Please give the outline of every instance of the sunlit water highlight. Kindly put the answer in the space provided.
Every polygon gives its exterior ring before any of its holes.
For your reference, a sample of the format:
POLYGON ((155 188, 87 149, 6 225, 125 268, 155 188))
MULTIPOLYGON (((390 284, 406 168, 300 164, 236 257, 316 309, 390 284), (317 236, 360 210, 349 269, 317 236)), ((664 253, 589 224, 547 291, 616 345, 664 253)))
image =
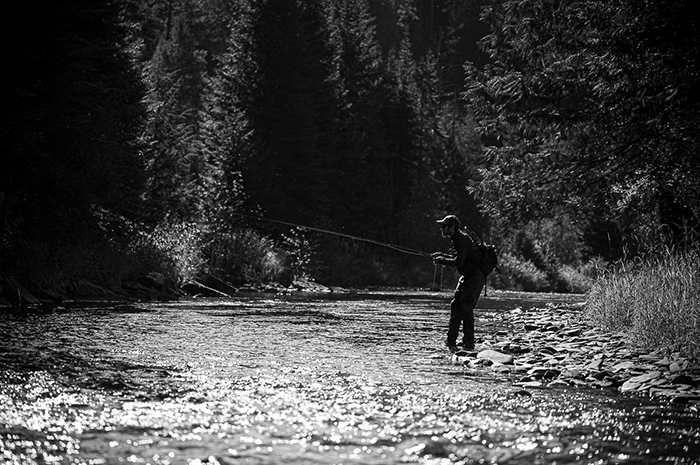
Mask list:
MULTIPOLYGON (((696 406, 675 406, 640 397, 580 388, 531 390, 531 397, 512 386, 511 380, 485 367, 477 372, 454 364, 443 347, 449 293, 384 293, 342 298, 263 298, 114 307, 92 307, 26 315, 0 314, 0 453, 7 464, 81 463, 96 464, 140 463, 159 464, 294 464, 497 463, 520 464, 553 463, 697 463, 700 456, 700 420, 696 406)), ((493 331, 500 311, 517 302, 484 298, 477 314, 477 331, 493 331)))

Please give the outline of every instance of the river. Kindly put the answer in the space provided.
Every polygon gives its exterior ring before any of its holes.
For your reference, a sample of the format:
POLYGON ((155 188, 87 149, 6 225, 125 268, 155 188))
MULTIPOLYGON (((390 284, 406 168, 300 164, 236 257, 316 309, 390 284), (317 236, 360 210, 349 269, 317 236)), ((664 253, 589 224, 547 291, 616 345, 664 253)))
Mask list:
MULTIPOLYGON (((364 294, 282 297, 249 297, 232 300, 205 300, 111 306, 92 305, 23 314, 9 311, 0 314, 0 453, 6 464, 395 464, 404 463, 597 464, 698 463, 700 452, 700 417, 697 406, 672 404, 644 397, 584 388, 519 389, 489 368, 476 372, 454 363, 443 347, 449 292, 380 291, 364 294)), ((492 323, 502 311, 522 305, 533 306, 572 297, 535 295, 511 297, 497 293, 481 300, 477 313, 477 333, 498 330, 492 323)))

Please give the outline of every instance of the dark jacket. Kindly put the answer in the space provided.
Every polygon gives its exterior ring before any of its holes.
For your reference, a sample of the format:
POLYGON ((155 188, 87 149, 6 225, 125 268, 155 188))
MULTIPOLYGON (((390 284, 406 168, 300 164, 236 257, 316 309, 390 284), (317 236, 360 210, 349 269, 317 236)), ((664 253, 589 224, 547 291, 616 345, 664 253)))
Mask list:
POLYGON ((477 272, 481 272, 478 266, 480 260, 479 251, 472 238, 457 228, 456 233, 451 236, 455 253, 453 258, 444 259, 442 263, 447 266, 452 266, 456 267, 458 272, 463 276, 467 276, 477 272))

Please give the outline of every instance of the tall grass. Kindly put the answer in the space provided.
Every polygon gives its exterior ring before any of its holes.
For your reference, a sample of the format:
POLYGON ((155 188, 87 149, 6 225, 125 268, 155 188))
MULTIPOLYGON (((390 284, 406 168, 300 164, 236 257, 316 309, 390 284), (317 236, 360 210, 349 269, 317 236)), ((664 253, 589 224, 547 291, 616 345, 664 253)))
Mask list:
POLYGON ((605 330, 627 331, 634 342, 647 349, 661 349, 680 352, 695 359, 700 358, 700 281, 699 250, 682 252, 667 252, 648 258, 624 262, 609 270, 595 282, 588 295, 586 313, 591 322, 605 330))

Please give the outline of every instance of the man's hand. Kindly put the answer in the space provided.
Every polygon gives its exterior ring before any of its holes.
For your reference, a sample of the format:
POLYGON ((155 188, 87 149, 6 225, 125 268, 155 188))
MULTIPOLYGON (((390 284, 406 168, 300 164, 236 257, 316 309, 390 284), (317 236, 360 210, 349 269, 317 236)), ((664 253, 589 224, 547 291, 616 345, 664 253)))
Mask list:
POLYGON ((431 257, 433 258, 433 263, 436 265, 440 265, 444 266, 444 262, 447 258, 447 256, 443 253, 439 252, 431 253, 431 257))

